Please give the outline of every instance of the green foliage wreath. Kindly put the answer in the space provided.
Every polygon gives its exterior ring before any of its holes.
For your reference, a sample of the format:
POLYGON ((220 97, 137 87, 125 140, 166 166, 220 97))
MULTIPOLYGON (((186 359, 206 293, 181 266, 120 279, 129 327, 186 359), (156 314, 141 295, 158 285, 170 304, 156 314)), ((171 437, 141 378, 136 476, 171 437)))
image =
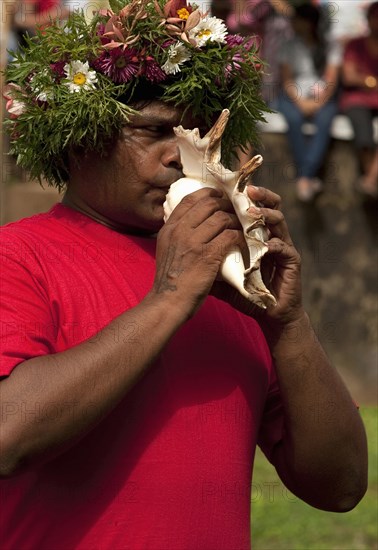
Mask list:
POLYGON ((201 117, 205 124, 210 124, 224 107, 232 113, 223 139, 224 163, 229 164, 232 152, 238 147, 244 148, 257 142, 256 122, 263 119, 263 113, 269 110, 260 95, 261 65, 255 40, 229 34, 222 20, 204 14, 184 0, 133 0, 125 4, 125 0, 110 0, 111 10, 100 10, 88 24, 83 13, 75 13, 62 25, 53 23, 29 39, 7 68, 6 77, 9 84, 5 93, 10 118, 5 122, 11 137, 11 152, 17 156, 18 163, 29 171, 31 176, 62 189, 68 180, 67 154, 70 148, 80 147, 101 152, 134 112, 133 105, 146 91, 156 98, 191 111, 194 117, 201 117))

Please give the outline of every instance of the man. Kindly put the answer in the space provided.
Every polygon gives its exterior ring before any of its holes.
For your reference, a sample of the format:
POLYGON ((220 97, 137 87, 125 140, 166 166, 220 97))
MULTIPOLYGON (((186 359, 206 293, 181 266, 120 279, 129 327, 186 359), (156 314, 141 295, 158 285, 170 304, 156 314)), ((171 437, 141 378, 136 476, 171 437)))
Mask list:
POLYGON ((280 197, 265 188, 248 188, 249 197, 259 204, 270 232, 268 256, 276 263, 270 284, 278 305, 259 313, 257 322, 250 304, 216 278, 225 253, 237 244, 243 246, 240 225, 230 205, 217 190, 206 188, 185 197, 163 225, 163 205, 169 186, 183 174, 173 127, 180 123, 187 127, 202 121, 207 126, 218 105, 234 102, 233 134, 227 139, 246 145, 244 129, 254 130, 243 109, 248 106, 254 119, 259 119, 253 49, 244 41, 225 39, 222 24, 191 12, 184 21, 170 12, 192 9, 180 3, 159 13, 157 6, 135 1, 118 14, 105 13, 89 27, 76 15, 64 33, 47 32, 39 43, 31 43, 27 68, 22 57, 9 73, 12 77, 13 146, 24 166, 61 186, 69 178, 63 203, 44 214, 4 227, 2 239, 2 399, 1 460, 3 513, 1 538, 4 548, 65 549, 69 548, 188 549, 246 549, 250 547, 250 489, 254 451, 258 442, 290 490, 312 505, 326 510, 347 511, 357 504, 366 490, 366 441, 360 417, 342 381, 330 364, 315 336, 301 302, 300 261, 279 208, 280 197), (145 87, 146 64, 158 59, 153 74, 164 67, 170 77, 145 87), (58 58, 64 50, 64 72, 59 76, 58 58), (194 85, 194 78, 208 80, 208 89, 194 85), (116 82, 127 66, 129 81, 116 82), (135 51, 134 32, 145 49, 135 51), (42 59, 47 66, 38 73, 34 68, 42 59), (200 43, 203 36, 215 38, 205 45, 200 43), (90 66, 77 59, 89 55, 90 66), (191 39, 186 47, 177 36, 191 39))

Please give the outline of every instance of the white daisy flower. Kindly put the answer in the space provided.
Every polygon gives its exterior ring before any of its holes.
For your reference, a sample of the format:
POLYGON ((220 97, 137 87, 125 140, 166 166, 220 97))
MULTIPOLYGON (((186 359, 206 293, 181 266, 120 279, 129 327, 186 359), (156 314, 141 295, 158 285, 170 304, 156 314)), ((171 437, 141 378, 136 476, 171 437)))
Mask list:
POLYGON ((88 62, 83 63, 77 60, 74 60, 64 66, 64 70, 68 80, 69 81, 64 84, 68 86, 71 93, 78 92, 89 89, 94 88, 97 81, 97 76, 95 71, 89 69, 89 65, 88 62))
POLYGON ((167 74, 175 74, 181 71, 180 66, 185 62, 190 59, 191 55, 190 51, 182 44, 178 42, 178 43, 171 45, 168 50, 168 59, 161 68, 167 74))
POLYGON ((51 90, 47 90, 39 92, 36 98, 39 101, 44 102, 48 102, 49 100, 53 100, 54 96, 53 91, 51 90))
POLYGON ((227 34, 227 28, 221 19, 213 16, 207 16, 200 20, 200 21, 194 28, 189 31, 189 37, 195 40, 199 48, 209 41, 212 42, 224 43, 226 42, 225 38, 227 34))

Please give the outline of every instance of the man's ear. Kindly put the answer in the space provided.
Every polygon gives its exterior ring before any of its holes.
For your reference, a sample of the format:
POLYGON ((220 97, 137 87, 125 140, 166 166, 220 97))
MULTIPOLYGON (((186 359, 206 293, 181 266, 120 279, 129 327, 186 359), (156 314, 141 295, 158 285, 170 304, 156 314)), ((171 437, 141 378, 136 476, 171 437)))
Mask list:
POLYGON ((98 149, 89 149, 83 145, 79 145, 73 146, 69 149, 68 154, 68 162, 71 169, 71 167, 81 168, 81 166, 89 162, 93 162, 94 159, 103 158, 105 159, 109 157, 111 152, 118 137, 118 135, 112 137, 105 141, 102 147, 98 149))
POLYGON ((95 151, 88 151, 85 147, 81 146, 75 146, 70 148, 68 152, 68 159, 69 173, 78 172, 85 170, 88 165, 91 165, 95 158, 102 156, 101 152, 95 151))

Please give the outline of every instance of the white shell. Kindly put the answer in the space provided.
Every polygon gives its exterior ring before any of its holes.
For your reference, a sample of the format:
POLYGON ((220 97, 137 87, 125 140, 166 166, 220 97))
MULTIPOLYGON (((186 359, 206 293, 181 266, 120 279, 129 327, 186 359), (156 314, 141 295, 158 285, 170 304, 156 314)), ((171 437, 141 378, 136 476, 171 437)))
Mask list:
POLYGON ((219 274, 222 279, 232 285, 246 298, 260 307, 265 308, 270 305, 276 305, 276 300, 264 284, 261 276, 260 265, 261 259, 268 249, 265 243, 267 236, 263 216, 249 213, 248 209, 255 205, 248 196, 246 189, 247 181, 256 168, 261 165, 263 160, 261 155, 256 155, 238 171, 233 172, 224 167, 221 163, 221 138, 229 117, 229 110, 224 110, 213 127, 202 139, 198 129, 188 130, 180 126, 174 129, 176 135, 185 177, 178 180, 171 185, 164 204, 164 218, 166 222, 174 209, 186 195, 205 187, 220 188, 232 203, 242 226, 244 235, 249 251, 249 259, 244 261, 239 247, 227 254, 221 266, 219 274))

